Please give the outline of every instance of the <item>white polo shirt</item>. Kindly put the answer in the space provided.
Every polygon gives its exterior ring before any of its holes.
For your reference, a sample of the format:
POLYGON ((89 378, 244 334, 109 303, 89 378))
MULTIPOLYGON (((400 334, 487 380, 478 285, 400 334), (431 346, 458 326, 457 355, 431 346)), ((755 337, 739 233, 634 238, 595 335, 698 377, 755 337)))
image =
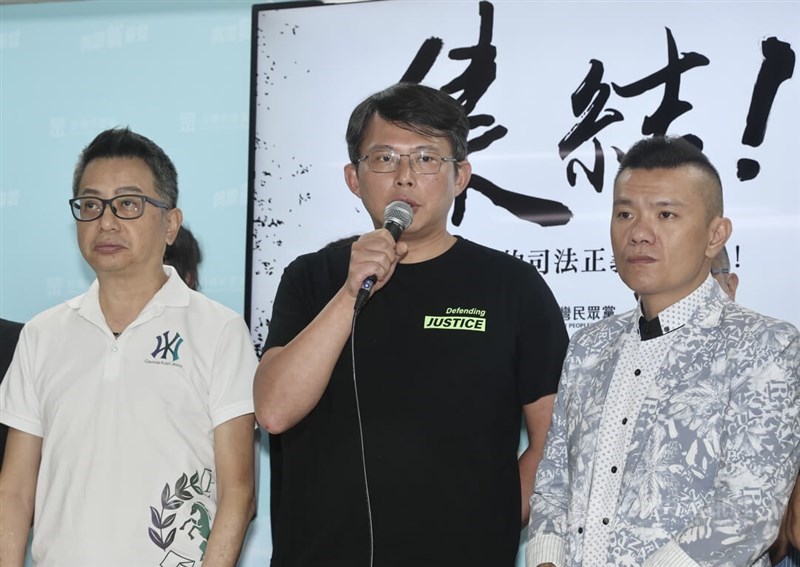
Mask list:
POLYGON ((246 325, 238 314, 188 288, 171 267, 164 267, 169 279, 130 326, 116 340, 101 314, 96 280, 86 294, 39 314, 24 326, 11 366, 0 388, 0 422, 44 439, 36 497, 32 554, 35 566, 163 566, 199 567, 216 505, 213 429, 227 420, 253 412, 252 385, 257 361, 246 325))

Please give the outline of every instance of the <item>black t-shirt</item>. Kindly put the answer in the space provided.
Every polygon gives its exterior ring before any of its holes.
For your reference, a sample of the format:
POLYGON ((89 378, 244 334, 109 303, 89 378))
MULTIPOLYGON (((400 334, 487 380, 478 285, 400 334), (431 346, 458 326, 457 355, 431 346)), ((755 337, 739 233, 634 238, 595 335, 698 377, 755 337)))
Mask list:
MULTIPOLYGON (((369 300, 358 317, 355 332, 355 367, 362 418, 374 533, 374 563, 375 567, 513 566, 519 542, 520 493, 517 454, 522 406, 555 392, 568 339, 563 319, 552 293, 533 267, 517 259, 460 238, 445 254, 424 263, 398 265, 390 281, 369 300)), ((368 521, 357 421, 350 347, 348 340, 321 401, 300 423, 278 437, 281 457, 274 472, 280 481, 273 485, 273 566, 355 567, 368 566, 368 521)), ((286 269, 277 293, 265 348, 285 345, 311 321, 342 286, 348 273, 348 247, 301 256, 286 269)))

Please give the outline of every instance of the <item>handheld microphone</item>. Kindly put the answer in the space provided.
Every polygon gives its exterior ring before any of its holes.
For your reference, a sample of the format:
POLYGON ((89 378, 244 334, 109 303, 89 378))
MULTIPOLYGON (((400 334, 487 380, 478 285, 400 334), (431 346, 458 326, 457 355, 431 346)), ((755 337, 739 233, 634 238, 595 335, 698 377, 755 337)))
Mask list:
MULTIPOLYGON (((393 201, 387 205, 384 211, 384 219, 383 228, 388 230, 397 243, 403 231, 412 223, 413 217, 413 213, 410 205, 402 201, 393 201)), ((372 275, 364 280, 355 300, 354 310, 359 311, 366 302, 370 295, 371 290, 377 280, 376 275, 372 275)))

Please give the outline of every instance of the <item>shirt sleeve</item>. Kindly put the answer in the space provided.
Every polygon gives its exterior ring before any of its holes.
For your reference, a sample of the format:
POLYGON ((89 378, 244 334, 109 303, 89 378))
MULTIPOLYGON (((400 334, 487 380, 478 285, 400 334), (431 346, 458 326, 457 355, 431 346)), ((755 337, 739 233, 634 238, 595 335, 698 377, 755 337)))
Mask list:
POLYGON ((258 362, 248 329, 243 319, 237 316, 227 321, 220 333, 214 358, 212 380, 209 395, 209 410, 213 426, 216 427, 230 419, 254 412, 253 395, 253 380, 258 362))
POLYGON ((22 330, 12 361, 0 387, 0 422, 10 427, 38 437, 44 437, 44 429, 41 414, 41 408, 34 371, 34 361, 31 354, 36 352, 34 336, 28 324, 22 330))
POLYGON ((734 377, 730 399, 725 415, 724 455, 715 482, 714 499, 695 517, 694 522, 645 561, 645 567, 709 567, 723 565, 751 565, 764 553, 777 534, 783 512, 797 474, 800 451, 800 342, 795 330, 787 339, 787 334, 762 336, 759 343, 768 346, 759 352, 743 354, 756 360, 750 371, 734 377))
POLYGON ((304 321, 300 315, 303 311, 303 296, 300 283, 303 279, 302 275, 304 271, 300 257, 286 267, 279 283, 273 305, 272 315, 269 322, 268 333, 262 352, 266 352, 269 348, 277 346, 284 346, 294 338, 310 321, 304 321))
POLYGON ((317 315, 331 299, 346 280, 350 250, 349 246, 338 250, 323 250, 319 252, 300 256, 288 265, 284 271, 275 296, 267 337, 262 352, 277 346, 284 346, 309 325, 317 315))
POLYGON ((571 345, 565 361, 556 399, 550 428, 547 437, 543 457, 538 467, 532 496, 530 502, 530 519, 528 529, 529 538, 526 548, 526 567, 535 567, 544 563, 552 563, 558 566, 565 564, 567 544, 567 517, 569 494, 568 436, 566 410, 569 395, 570 375, 571 345))
POLYGON ((520 327, 518 349, 520 354, 519 371, 519 393, 523 405, 534 402, 540 398, 557 392, 562 367, 569 340, 561 311, 553 294, 540 274, 531 266, 526 266, 530 269, 528 278, 524 280, 522 297, 518 304, 522 313, 518 320, 520 327))

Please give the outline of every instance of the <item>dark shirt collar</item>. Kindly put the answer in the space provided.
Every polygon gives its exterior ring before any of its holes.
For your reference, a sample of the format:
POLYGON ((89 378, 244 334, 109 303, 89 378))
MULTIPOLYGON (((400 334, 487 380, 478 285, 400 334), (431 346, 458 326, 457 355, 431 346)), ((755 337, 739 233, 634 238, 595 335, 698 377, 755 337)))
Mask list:
POLYGON ((647 315, 644 311, 643 305, 639 302, 638 308, 639 320, 638 329, 642 342, 663 336, 678 330, 688 323, 700 307, 708 302, 709 295, 713 295, 711 291, 717 291, 719 287, 715 279, 710 274, 699 287, 686 297, 664 309, 654 319, 647 321, 647 315))
POLYGON ((638 322, 640 337, 642 341, 645 341, 659 337, 664 334, 658 317, 651 320, 647 321, 644 316, 640 316, 638 322))

